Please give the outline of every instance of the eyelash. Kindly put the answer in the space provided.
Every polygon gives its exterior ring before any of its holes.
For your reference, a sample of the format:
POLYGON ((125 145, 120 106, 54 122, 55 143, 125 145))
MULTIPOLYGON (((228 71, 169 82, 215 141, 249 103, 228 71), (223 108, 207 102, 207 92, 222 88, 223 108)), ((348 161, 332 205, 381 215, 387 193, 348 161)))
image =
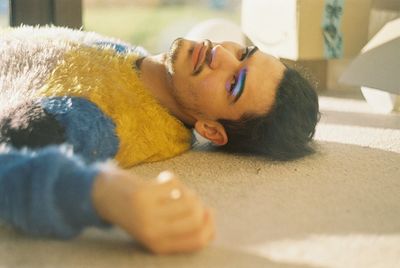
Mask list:
MULTIPOLYGON (((232 95, 233 92, 235 87, 237 86, 238 80, 238 76, 236 75, 234 75, 232 80, 231 81, 229 88, 229 93, 232 95)), ((241 61, 243 61, 248 56, 249 52, 249 47, 246 47, 243 51, 239 59, 241 61)))
POLYGON ((237 79, 237 75, 234 75, 231 81, 229 88, 229 92, 231 95, 234 89, 237 85, 238 81, 237 79))
POLYGON ((242 93, 243 89, 243 84, 246 78, 247 68, 242 68, 239 73, 238 77, 237 79, 235 74, 233 81, 235 82, 233 84, 232 82, 229 88, 229 94, 235 98, 235 101, 239 98, 242 93))
POLYGON ((247 56, 249 52, 249 47, 246 47, 242 53, 239 59, 241 61, 243 61, 247 56))

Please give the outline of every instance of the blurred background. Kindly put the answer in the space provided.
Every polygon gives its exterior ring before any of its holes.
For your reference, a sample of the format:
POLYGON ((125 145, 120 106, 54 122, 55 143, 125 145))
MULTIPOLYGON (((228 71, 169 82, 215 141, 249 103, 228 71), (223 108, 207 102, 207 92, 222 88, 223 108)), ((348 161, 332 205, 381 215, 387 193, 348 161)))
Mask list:
POLYGON ((0 27, 4 27, 8 25, 9 23, 9 1, 7 0, 0 0, 0 27))
POLYGON ((195 25, 201 21, 211 18, 225 18, 240 24, 240 0, 83 0, 83 25, 86 30, 96 31, 100 33, 117 37, 134 44, 140 44, 152 53, 156 53, 167 50, 172 40, 179 36, 183 36, 195 25))
MULTIPOLYGON (((400 18, 400 0, 240 0, 0 0, 0 27, 17 26, 22 24, 35 25, 51 24, 94 31, 107 36, 115 37, 127 42, 144 47, 152 54, 166 51, 175 38, 186 36, 190 29, 209 19, 222 19, 237 27, 230 28, 221 23, 216 33, 214 25, 207 30, 214 31, 214 36, 232 37, 235 31, 243 32, 249 39, 263 51, 281 58, 286 64, 299 67, 317 87, 320 93, 333 90, 346 94, 360 93, 360 84, 339 83, 340 78, 351 63, 374 36, 390 21, 400 18), (334 49, 329 49, 328 45, 335 45, 334 49)), ((400 107, 400 98, 389 96, 396 99, 400 107)))
MULTIPOLYGON (((240 23, 240 0, 82 0, 81 6, 82 10, 77 12, 82 12, 82 25, 85 30, 95 31, 108 36, 116 37, 128 42, 135 44, 139 44, 146 48, 150 53, 157 53, 163 51, 168 48, 172 40, 179 36, 183 36, 195 25, 201 21, 211 18, 221 18, 228 19, 238 24, 240 23)), ((28 0, 18 1, 0 0, 0 27, 8 26, 10 20, 9 13, 9 9, 12 4, 20 2, 24 4, 40 5, 44 1, 36 0, 28 0)), ((72 5, 74 1, 68 1, 72 5)), ((63 10, 69 13, 69 10, 63 10)))

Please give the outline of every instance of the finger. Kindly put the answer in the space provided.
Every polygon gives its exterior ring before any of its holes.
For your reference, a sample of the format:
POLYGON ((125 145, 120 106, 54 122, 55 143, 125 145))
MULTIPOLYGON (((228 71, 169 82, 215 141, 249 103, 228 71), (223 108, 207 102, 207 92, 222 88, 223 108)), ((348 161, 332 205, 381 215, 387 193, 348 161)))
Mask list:
POLYGON ((163 232, 170 236, 174 236, 193 232, 199 229, 203 226, 204 222, 205 209, 202 204, 198 203, 190 209, 191 210, 184 214, 177 214, 176 216, 167 218, 164 225, 163 232))
POLYGON ((153 182, 141 186, 135 193, 136 199, 140 200, 145 201, 147 205, 152 206, 156 211, 159 209, 164 209, 162 206, 167 203, 173 202, 183 197, 185 191, 186 191, 185 187, 181 186, 181 184, 172 180, 165 185, 160 185, 153 182))
POLYGON ((171 199, 171 197, 164 197, 160 199, 162 205, 158 211, 159 217, 168 220, 173 220, 177 218, 186 216, 191 213, 192 210, 203 206, 203 204, 197 194, 190 190, 186 190, 181 193, 180 199, 171 199))
POLYGON ((170 191, 175 188, 180 188, 185 186, 183 184, 174 173, 170 171, 164 171, 160 173, 156 179, 152 181, 152 185, 156 186, 154 190, 156 194, 157 193, 161 193, 170 191))
POLYGON ((197 196, 197 194, 186 186, 181 183, 177 183, 173 185, 171 184, 168 186, 163 186, 162 188, 158 189, 157 194, 159 198, 160 203, 165 204, 173 204, 179 202, 177 201, 185 203, 187 199, 192 199, 193 196, 197 196))
POLYGON ((169 239, 165 239, 161 241, 156 249, 156 253, 164 254, 168 253, 191 252, 198 250, 205 247, 212 240, 215 233, 214 220, 210 213, 207 209, 207 213, 204 213, 204 222, 201 228, 193 232, 181 235, 169 237, 169 239))

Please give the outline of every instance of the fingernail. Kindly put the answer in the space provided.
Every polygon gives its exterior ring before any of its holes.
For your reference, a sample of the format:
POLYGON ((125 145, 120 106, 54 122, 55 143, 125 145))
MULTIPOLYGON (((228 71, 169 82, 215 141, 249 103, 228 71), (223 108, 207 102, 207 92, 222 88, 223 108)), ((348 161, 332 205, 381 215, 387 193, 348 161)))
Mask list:
POLYGON ((157 180, 160 183, 165 183, 169 181, 173 178, 173 173, 169 171, 164 171, 162 172, 158 175, 157 180))

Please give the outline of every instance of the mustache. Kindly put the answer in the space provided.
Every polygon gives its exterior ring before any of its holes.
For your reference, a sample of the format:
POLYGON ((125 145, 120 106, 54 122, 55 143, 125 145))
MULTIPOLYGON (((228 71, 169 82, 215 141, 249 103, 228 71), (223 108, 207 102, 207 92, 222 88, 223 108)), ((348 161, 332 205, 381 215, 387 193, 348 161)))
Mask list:
POLYGON ((178 38, 174 40, 171 45, 168 53, 171 64, 174 64, 176 61, 180 50, 183 44, 182 45, 183 38, 178 38))

